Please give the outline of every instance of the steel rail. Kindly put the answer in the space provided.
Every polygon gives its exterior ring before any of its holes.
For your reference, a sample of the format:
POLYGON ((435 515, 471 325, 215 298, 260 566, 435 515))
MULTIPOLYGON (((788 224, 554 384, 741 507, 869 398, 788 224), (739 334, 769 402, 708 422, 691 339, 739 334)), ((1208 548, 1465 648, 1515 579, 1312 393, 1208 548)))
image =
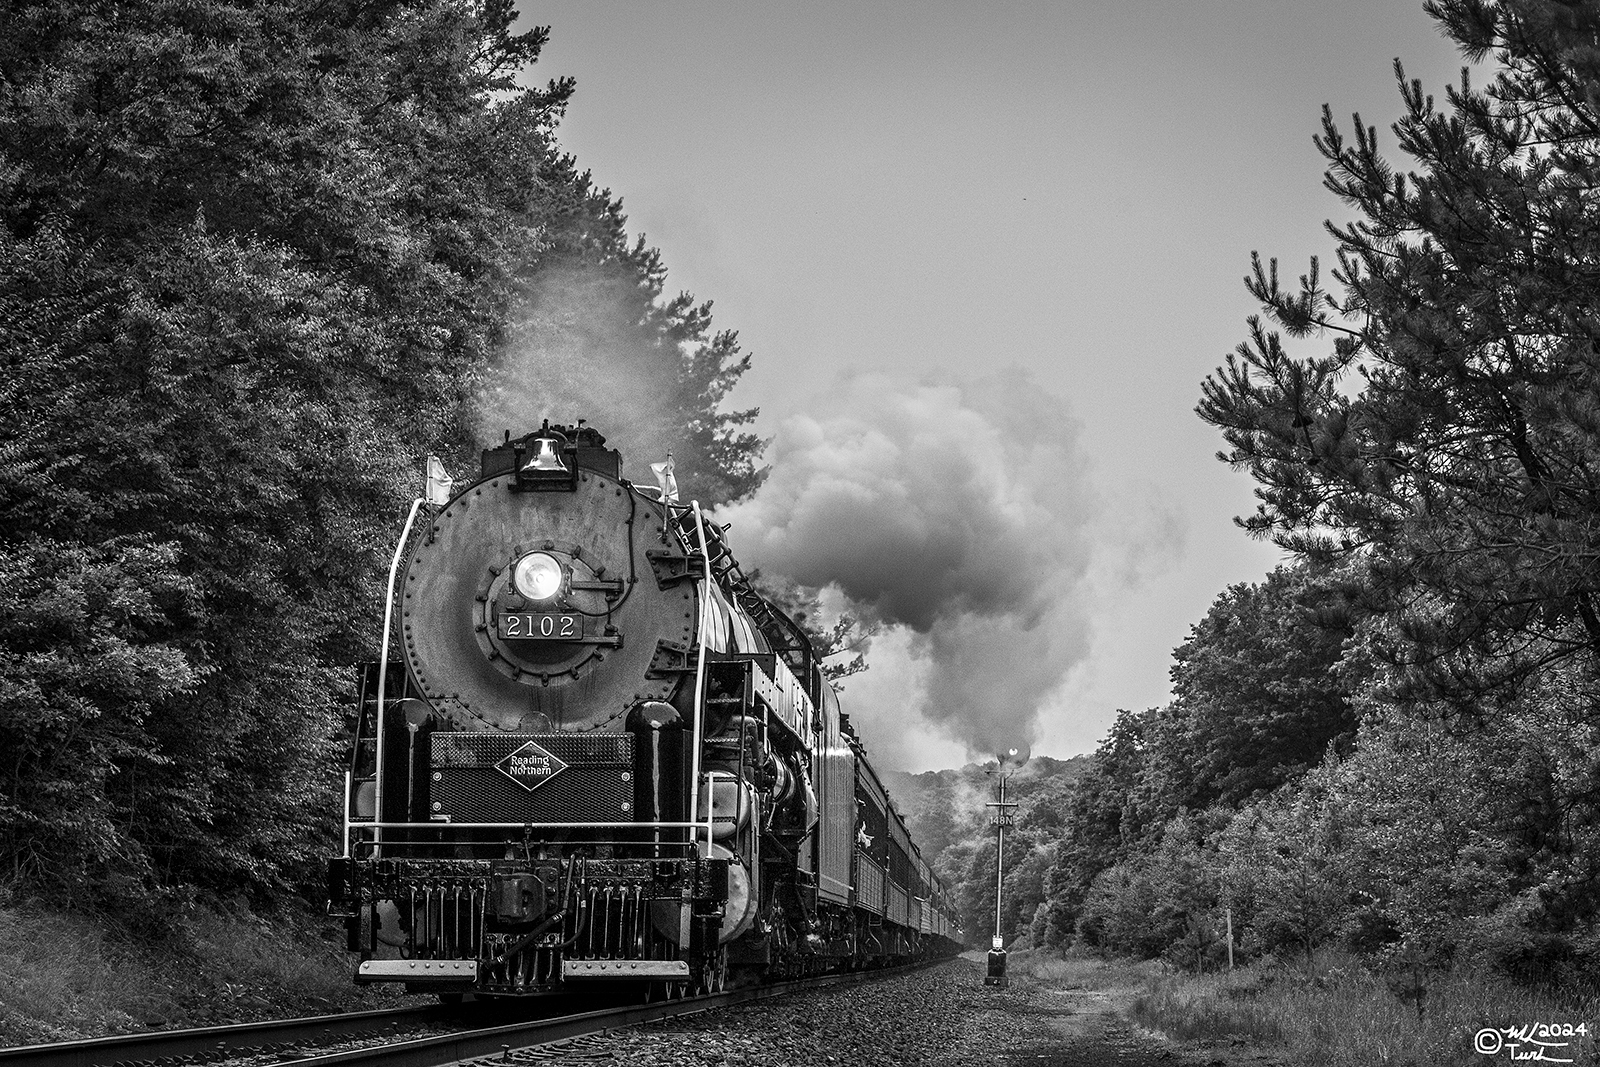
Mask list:
MULTIPOLYGON (((523 1048, 684 1014, 713 1010, 794 992, 886 977, 941 961, 935 960, 900 967, 822 976, 643 1005, 634 1004, 544 1018, 472 1026, 474 1014, 504 1018, 507 1011, 553 1006, 579 995, 570 993, 512 1003, 488 1002, 458 1006, 435 1005, 134 1034, 0 1049, 0 1067, 114 1067, 119 1064, 141 1064, 190 1057, 200 1063, 267 1051, 278 1053, 278 1067, 367 1067, 379 1064, 396 1067, 435 1067, 473 1057, 498 1054, 507 1048, 523 1048), (294 1054, 282 1046, 317 1044, 364 1034, 373 1035, 374 1043, 366 1048, 282 1058, 294 1054), (386 1042, 381 1030, 430 1024, 458 1027, 455 1032, 386 1042)), ((590 995, 603 1001, 610 990, 597 989, 590 995)))
POLYGON ((56 1043, 0 1048, 0 1067, 104 1067, 121 1062, 215 1053, 220 1048, 231 1050, 302 1041, 325 1034, 336 1036, 375 1031, 397 1025, 418 1025, 455 1018, 460 1011, 439 1004, 420 1007, 374 1010, 342 1014, 224 1025, 192 1029, 157 1031, 56 1043))
POLYGON ((944 958, 897 967, 819 976, 774 984, 755 986, 664 1002, 619 1007, 345 1051, 279 1062, 279 1067, 437 1067, 610 1030, 628 1028, 648 1022, 724 1008, 806 990, 854 984, 895 975, 942 962, 944 958))

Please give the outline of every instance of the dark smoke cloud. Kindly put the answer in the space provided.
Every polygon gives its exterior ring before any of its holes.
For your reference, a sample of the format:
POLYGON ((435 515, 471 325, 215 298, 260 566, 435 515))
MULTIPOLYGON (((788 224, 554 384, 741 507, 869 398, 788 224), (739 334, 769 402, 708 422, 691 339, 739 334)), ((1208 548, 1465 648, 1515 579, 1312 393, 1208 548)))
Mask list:
MULTIPOLYGON (((1088 650, 1089 629, 1078 593, 1090 561, 1089 517, 1095 512, 1075 424, 1065 404, 1018 370, 970 383, 911 383, 878 374, 845 380, 819 410, 784 421, 768 451, 772 472, 752 500, 721 510, 739 557, 813 587, 836 586, 858 611, 912 632, 909 653, 921 663, 922 714, 978 754, 1030 747, 1039 708, 1088 650)), ((851 703, 848 709, 869 736, 896 728, 875 718, 881 712, 851 703)))

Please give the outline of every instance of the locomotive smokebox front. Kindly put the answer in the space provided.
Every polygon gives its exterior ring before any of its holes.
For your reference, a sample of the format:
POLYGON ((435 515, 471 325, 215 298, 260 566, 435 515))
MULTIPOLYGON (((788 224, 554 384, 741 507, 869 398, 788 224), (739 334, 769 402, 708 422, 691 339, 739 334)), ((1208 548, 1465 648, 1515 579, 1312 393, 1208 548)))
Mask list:
MULTIPOLYGON (((622 732, 628 711, 644 701, 671 701, 681 674, 670 669, 675 652, 691 645, 695 606, 692 582, 657 581, 664 538, 662 508, 621 481, 619 456, 592 429, 580 428, 572 440, 549 428, 485 453, 483 477, 453 498, 410 551, 398 604, 405 652, 412 679, 450 730, 540 734, 560 732, 622 732)), ((521 767, 530 776, 555 773, 539 753, 524 752, 521 767)))

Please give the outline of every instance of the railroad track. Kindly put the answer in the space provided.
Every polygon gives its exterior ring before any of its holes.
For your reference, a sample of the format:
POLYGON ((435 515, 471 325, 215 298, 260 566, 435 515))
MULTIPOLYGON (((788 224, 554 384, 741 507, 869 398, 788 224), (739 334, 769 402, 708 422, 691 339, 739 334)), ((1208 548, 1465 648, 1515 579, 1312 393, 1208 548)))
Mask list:
POLYGON ((893 968, 822 976, 656 1003, 611 1005, 594 1010, 570 1011, 575 995, 562 995, 559 1005, 537 1002, 516 1005, 480 1004, 385 1010, 134 1035, 0 1049, 0 1067, 126 1067, 247 1064, 286 1067, 437 1067, 479 1057, 509 1055, 517 1050, 680 1015, 724 1008, 803 990, 858 983, 902 973, 940 961, 929 961, 893 968), (517 1010, 568 1008, 567 1013, 506 1021, 517 1010), (446 1032, 424 1033, 429 1028, 446 1032))
POLYGON ((199 1063, 271 1048, 311 1043, 324 1044, 340 1039, 418 1029, 437 1023, 447 1023, 455 1009, 437 1005, 419 1008, 389 1009, 179 1030, 151 1032, 65 1042, 0 1049, 0 1067, 108 1067, 115 1064, 145 1063, 168 1058, 190 1058, 199 1063))

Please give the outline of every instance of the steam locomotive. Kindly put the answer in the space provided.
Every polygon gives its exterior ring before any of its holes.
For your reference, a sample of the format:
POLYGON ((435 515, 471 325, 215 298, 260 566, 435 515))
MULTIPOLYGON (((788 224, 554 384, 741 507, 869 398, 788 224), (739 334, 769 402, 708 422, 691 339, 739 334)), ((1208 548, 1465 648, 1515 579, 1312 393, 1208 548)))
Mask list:
POLYGON ((923 860, 849 725, 801 627, 760 596, 698 504, 678 504, 674 485, 638 487, 622 477, 620 456, 593 427, 546 424, 539 430, 483 452, 480 477, 457 492, 414 502, 391 567, 380 662, 362 668, 343 823, 343 853, 329 860, 330 911, 344 917, 359 983, 393 982, 443 995, 531 995, 587 983, 636 983, 662 997, 717 990, 727 984, 905 961, 959 950, 960 937, 947 891, 923 860))

